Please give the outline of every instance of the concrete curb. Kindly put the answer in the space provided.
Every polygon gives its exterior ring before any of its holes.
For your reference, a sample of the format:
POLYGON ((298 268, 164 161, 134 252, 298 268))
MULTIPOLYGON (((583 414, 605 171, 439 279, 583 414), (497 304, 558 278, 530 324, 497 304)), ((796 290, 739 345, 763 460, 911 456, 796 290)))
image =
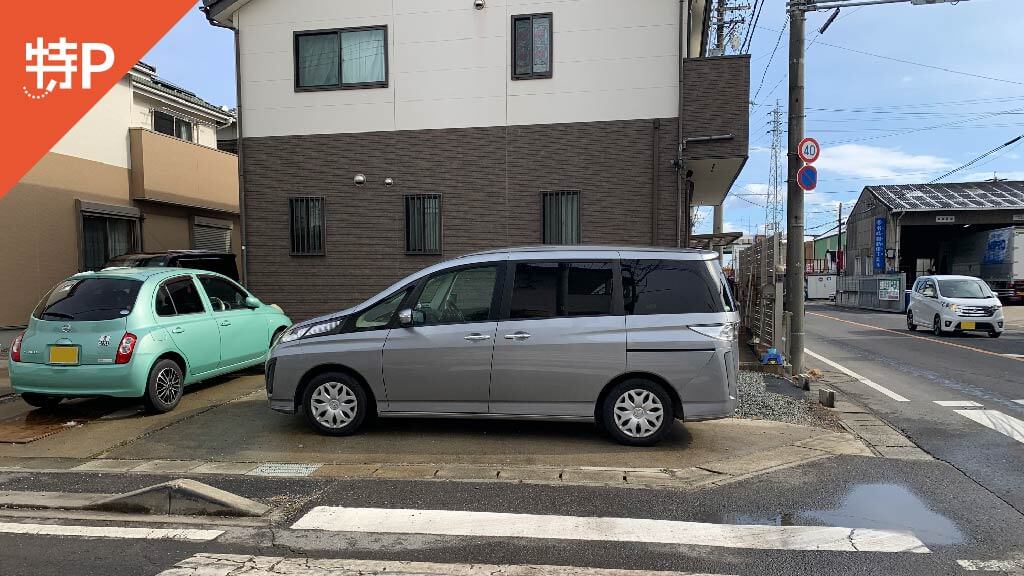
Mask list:
POLYGON ((237 516, 262 516, 271 509, 267 506, 194 480, 186 479, 178 479, 124 494, 120 494, 103 498, 86 505, 83 509, 109 512, 180 515, 237 516))
MULTIPOLYGON (((267 463, 97 459, 52 461, 46 458, 28 458, 0 459, 0 472, 91 473, 110 473, 168 475, 203 478, 211 475, 283 478, 423 480, 467 482, 492 482, 613 487, 628 487, 685 490, 713 486, 836 455, 875 456, 854 434, 826 432, 815 437, 753 454, 711 461, 687 468, 646 468, 525 466, 392 464, 336 464, 322 463, 284 464, 267 463)), ((160 506, 167 510, 166 495, 160 506)))

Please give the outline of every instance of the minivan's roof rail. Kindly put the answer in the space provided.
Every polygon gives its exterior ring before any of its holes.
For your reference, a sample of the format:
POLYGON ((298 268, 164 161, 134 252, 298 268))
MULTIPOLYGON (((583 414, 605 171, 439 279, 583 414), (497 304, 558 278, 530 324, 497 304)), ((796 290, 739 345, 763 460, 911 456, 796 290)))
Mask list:
POLYGON ((531 252, 580 252, 603 251, 644 252, 698 255, 705 257, 717 257, 717 252, 698 249, 650 246, 611 246, 589 245, 534 245, 530 246, 511 247, 481 251, 465 254, 459 257, 465 257, 495 254, 531 252))

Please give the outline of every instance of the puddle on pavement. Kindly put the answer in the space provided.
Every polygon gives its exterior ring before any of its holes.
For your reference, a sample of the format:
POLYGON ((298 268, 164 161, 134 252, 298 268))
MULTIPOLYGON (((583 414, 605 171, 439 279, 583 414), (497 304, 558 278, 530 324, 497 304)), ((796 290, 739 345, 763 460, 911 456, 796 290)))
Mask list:
POLYGON ((866 528, 910 531, 926 545, 948 545, 962 542, 962 533, 951 520, 933 511, 917 496, 907 488, 896 483, 856 484, 844 497, 838 508, 826 510, 807 510, 791 513, 781 513, 762 515, 724 514, 719 520, 725 523, 738 524, 785 526, 815 524, 855 528, 866 528))

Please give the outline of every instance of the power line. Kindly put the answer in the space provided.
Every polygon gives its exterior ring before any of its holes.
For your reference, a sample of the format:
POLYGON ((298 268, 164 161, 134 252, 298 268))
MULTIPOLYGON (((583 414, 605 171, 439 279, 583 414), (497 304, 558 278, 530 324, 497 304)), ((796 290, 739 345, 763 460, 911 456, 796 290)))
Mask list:
POLYGON ((761 89, 763 86, 765 78, 779 46, 785 30, 788 24, 788 20, 779 32, 776 42, 771 54, 769 61, 766 65, 759 85, 752 100, 756 101, 761 89))
MULTIPOLYGON (((882 55, 838 45, 824 42, 817 42, 821 45, 871 57, 902 63, 964 76, 1006 83, 1018 85, 1024 85, 1024 82, 1015 81, 1006 79, 976 74, 928 64, 882 55)), ((771 31, 776 31, 775 29, 768 27, 761 26, 761 28, 771 31)))
POLYGON ((1014 145, 1023 139, 1024 139, 1024 135, 1021 135, 981 155, 967 163, 946 173, 939 177, 929 182, 929 184, 938 182, 955 173, 963 170, 971 166, 981 160, 1004 148, 1014 145))

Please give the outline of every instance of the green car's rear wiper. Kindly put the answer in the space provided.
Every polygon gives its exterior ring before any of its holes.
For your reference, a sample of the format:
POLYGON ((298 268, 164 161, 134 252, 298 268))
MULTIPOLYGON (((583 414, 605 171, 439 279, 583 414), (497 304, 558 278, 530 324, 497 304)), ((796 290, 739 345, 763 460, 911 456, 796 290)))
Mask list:
POLYGON ((52 316, 60 318, 69 319, 69 320, 74 319, 73 315, 57 312, 43 312, 41 316, 52 316))

